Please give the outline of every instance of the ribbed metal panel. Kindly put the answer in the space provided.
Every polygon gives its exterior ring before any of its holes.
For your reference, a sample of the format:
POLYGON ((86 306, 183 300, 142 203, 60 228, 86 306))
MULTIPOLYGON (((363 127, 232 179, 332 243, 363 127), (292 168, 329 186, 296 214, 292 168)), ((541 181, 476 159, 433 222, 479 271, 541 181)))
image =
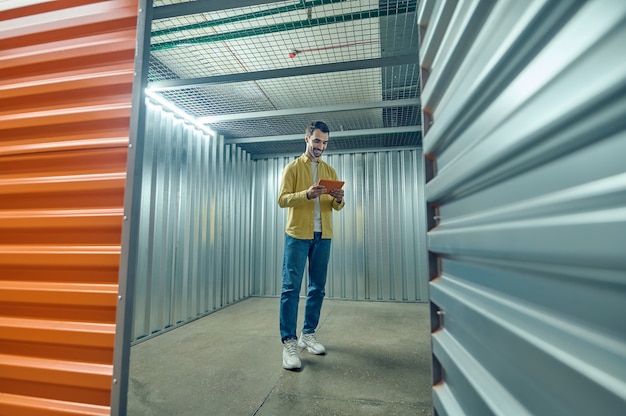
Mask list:
MULTIPOLYGON (((399 301, 424 301, 427 297, 428 268, 425 247, 425 216, 423 192, 423 166, 421 149, 344 154, 329 154, 324 158, 337 172, 339 178, 345 181, 346 205, 342 211, 333 213, 334 237, 326 293, 328 298, 364 300, 399 301)), ((286 210, 278 207, 277 200, 283 167, 294 158, 274 158, 256 161, 254 189, 255 193, 253 240, 260 242, 252 247, 254 278, 253 295, 280 296, 280 291, 286 210)))
POLYGON ((427 181, 426 194, 429 206, 430 294, 432 313, 435 409, 438 415, 623 415, 626 408, 626 152, 626 62, 623 50, 626 43, 626 3, 620 1, 562 2, 536 1, 420 1, 421 50, 427 181))
POLYGON ((204 315, 250 295, 250 249, 252 162, 249 156, 233 145, 225 145, 222 137, 197 128, 158 104, 149 102, 147 106, 147 117, 144 150, 138 256, 135 289, 133 340, 138 340, 204 315))
POLYGON ((110 406, 124 187, 125 183, 137 17, 137 0, 95 1, 65 0, 0 11, 0 211, 0 415, 109 414, 110 406))

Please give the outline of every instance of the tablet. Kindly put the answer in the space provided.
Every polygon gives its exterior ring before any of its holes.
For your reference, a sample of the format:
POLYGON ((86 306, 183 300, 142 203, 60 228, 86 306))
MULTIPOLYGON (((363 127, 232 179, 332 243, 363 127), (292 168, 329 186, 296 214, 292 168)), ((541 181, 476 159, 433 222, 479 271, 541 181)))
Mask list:
POLYGON ((317 184, 318 185, 324 186, 326 189, 326 194, 330 193, 331 190, 337 189, 341 189, 343 186, 345 182, 343 181, 337 181, 326 179, 320 179, 317 184))

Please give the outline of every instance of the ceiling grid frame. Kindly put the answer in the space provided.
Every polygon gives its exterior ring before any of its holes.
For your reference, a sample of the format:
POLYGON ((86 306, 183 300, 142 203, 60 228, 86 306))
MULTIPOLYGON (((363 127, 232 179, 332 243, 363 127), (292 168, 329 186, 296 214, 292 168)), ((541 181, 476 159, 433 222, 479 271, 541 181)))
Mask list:
POLYGON ((227 143, 236 144, 256 159, 278 154, 297 154, 303 151, 304 126, 314 120, 323 120, 330 126, 332 139, 328 151, 341 152, 367 151, 397 147, 421 148, 421 116, 417 44, 417 0, 360 1, 348 0, 308 0, 263 2, 250 0, 240 0, 223 5, 157 0, 154 5, 149 89, 223 136, 227 143))

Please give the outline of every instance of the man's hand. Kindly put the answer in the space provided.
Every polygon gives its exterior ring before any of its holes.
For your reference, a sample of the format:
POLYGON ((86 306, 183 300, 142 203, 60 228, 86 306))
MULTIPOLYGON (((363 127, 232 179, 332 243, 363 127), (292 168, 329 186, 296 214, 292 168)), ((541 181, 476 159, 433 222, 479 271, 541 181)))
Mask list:
POLYGON ((306 194, 308 199, 313 199, 317 198, 324 193, 325 193, 326 189, 324 186, 320 186, 315 184, 308 188, 306 192, 306 194))
POLYGON ((335 189, 331 191, 330 190, 330 195, 335 198, 336 202, 341 203, 343 199, 344 195, 344 190, 342 189, 335 189))

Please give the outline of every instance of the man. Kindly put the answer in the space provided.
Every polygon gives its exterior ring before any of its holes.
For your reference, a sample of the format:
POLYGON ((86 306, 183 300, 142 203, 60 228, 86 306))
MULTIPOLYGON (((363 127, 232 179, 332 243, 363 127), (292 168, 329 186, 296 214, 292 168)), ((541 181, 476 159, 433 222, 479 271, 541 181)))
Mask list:
POLYGON ((283 345, 283 357, 282 364, 285 369, 301 369, 301 362, 297 346, 305 348, 312 354, 325 354, 325 347, 316 340, 315 333, 319 320, 325 289, 332 234, 332 210, 341 210, 345 205, 343 189, 335 189, 326 194, 326 187, 315 185, 321 179, 337 180, 337 175, 334 169, 319 158, 327 147, 329 136, 329 130, 327 125, 319 120, 308 125, 305 132, 306 152, 284 168, 278 200, 279 207, 288 208, 282 276, 282 284, 280 310, 280 332, 283 345), (299 341, 296 336, 299 295, 305 266, 308 257, 309 265, 308 273, 309 279, 305 309, 304 324, 299 341))

